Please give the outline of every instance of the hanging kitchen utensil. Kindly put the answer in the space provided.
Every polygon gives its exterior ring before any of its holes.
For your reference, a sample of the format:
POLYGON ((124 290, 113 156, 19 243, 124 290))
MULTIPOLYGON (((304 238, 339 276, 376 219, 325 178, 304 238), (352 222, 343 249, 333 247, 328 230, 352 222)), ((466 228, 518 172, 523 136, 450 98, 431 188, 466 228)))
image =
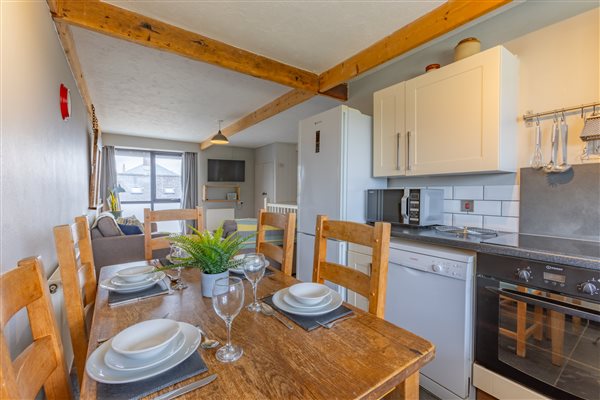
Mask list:
POLYGON ((556 117, 554 117, 551 133, 551 140, 552 144, 551 157, 549 163, 544 167, 544 171, 548 173, 553 172, 557 161, 558 151, 558 136, 559 132, 558 125, 556 117))
POLYGON ((540 124, 539 123, 539 119, 537 119, 535 127, 535 148, 530 162, 530 166, 535 169, 541 169, 543 166, 543 157, 541 147, 541 137, 542 137, 540 124))
POLYGON ((591 155, 600 155, 600 113, 596 113, 595 106, 594 107, 593 113, 586 118, 580 137, 582 141, 586 142, 586 148, 585 146, 584 156, 588 157, 591 155))
POLYGON ((567 155, 568 151, 567 147, 568 137, 568 126, 563 112, 560 122, 561 145, 562 151, 562 162, 554 168, 554 171, 560 173, 565 172, 571 169, 571 166, 567 162, 567 155))

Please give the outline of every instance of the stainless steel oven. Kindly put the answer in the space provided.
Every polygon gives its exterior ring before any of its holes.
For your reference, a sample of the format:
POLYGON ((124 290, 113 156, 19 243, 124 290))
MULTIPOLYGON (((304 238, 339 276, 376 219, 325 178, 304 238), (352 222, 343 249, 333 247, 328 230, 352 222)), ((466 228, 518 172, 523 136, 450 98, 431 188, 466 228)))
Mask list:
POLYGON ((535 262, 529 260, 484 254, 479 254, 478 258, 476 290, 476 362, 484 367, 547 396, 558 399, 574 399, 597 400, 600 394, 600 271, 576 267, 535 262))

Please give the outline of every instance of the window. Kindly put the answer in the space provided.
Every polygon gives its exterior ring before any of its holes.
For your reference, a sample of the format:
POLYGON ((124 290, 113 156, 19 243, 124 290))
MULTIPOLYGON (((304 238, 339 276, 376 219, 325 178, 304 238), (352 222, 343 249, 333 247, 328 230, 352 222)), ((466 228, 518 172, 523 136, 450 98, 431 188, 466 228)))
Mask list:
MULTIPOLYGON (((173 153, 123 149, 115 149, 115 155, 117 170, 117 182, 126 191, 119 194, 124 217, 135 215, 139 220, 143 221, 145 207, 157 210, 180 208, 180 202, 182 190, 182 153, 173 153)), ((157 223, 159 231, 179 232, 181 228, 178 221, 166 221, 157 223)))

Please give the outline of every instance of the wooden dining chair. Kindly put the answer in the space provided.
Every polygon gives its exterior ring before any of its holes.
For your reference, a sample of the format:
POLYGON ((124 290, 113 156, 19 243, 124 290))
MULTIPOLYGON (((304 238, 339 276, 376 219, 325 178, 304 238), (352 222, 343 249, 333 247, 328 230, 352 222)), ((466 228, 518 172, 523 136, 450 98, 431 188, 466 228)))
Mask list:
POLYGON ((85 373, 85 367, 89 337, 89 328, 85 321, 89 321, 93 311, 97 287, 97 282, 88 220, 86 216, 75 217, 75 223, 70 225, 62 225, 54 227, 54 239, 63 288, 67 318, 74 354, 74 361, 80 386, 85 373))
POLYGON ((153 238, 151 232, 151 226, 153 222, 168 221, 186 221, 191 220, 195 221, 197 230, 203 230, 203 214, 201 206, 194 209, 177 209, 153 211, 147 207, 144 211, 144 232, 145 254, 145 260, 153 260, 153 251, 159 249, 170 248, 170 243, 167 236, 153 238))
POLYGON ((374 226, 352 222, 328 220, 327 216, 319 215, 317 218, 313 273, 313 281, 322 283, 326 280, 338 284, 367 298, 369 302, 369 312, 380 318, 384 316, 386 285, 387 277, 391 224, 377 221, 374 226), (326 261, 327 239, 332 239, 359 244, 373 249, 369 275, 346 266, 326 261))
POLYGON ((296 214, 292 213, 283 214, 279 213, 268 212, 264 209, 260 209, 257 221, 256 253, 262 253, 266 256, 281 264, 281 271, 288 276, 292 276, 292 271, 294 255, 295 226, 296 222, 296 214), (281 247, 271 243, 267 242, 265 238, 268 226, 283 229, 283 242, 281 247))
POLYGON ((65 362, 63 348, 52 305, 47 281, 43 273, 41 258, 32 257, 18 261, 18 267, 0 275, 0 399, 35 399, 43 385, 46 399, 72 399, 72 394, 67 367, 65 362), (27 348, 12 360, 6 339, 6 325, 14 314, 26 307, 33 341, 27 348))

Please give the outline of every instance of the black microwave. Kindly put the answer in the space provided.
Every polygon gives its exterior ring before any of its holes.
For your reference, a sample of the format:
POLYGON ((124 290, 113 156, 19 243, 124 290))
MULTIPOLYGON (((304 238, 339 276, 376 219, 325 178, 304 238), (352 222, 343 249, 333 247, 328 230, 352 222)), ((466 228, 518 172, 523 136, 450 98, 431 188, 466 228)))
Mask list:
POLYGON ((367 190, 367 205, 366 216, 367 222, 373 222, 382 221, 399 225, 426 226, 439 225, 443 224, 443 216, 444 194, 443 190, 439 189, 403 188, 390 188, 388 189, 371 189, 367 190))

